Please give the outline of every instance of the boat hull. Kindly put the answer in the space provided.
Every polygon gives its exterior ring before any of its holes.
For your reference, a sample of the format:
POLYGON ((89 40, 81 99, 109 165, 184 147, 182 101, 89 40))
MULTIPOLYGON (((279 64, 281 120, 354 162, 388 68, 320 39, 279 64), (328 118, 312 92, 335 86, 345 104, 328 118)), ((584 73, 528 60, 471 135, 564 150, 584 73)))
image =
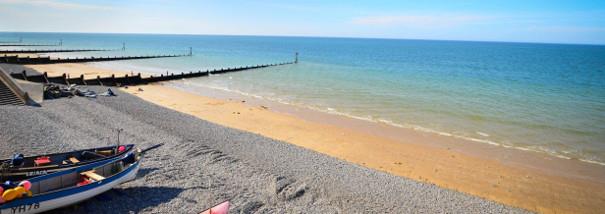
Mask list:
MULTIPOLYGON (((50 174, 56 172, 72 169, 76 168, 80 166, 96 162, 111 159, 116 159, 122 155, 130 152, 134 150, 134 145, 130 144, 128 145, 123 145, 127 148, 123 153, 115 154, 102 158, 70 164, 66 164, 42 167, 24 167, 10 168, 3 172, 0 172, 0 181, 18 181, 28 179, 39 176, 50 174)), ((44 156, 48 156, 53 158, 54 160, 56 156, 62 156, 66 157, 86 151, 92 152, 98 150, 105 150, 114 149, 114 147, 100 147, 91 149, 79 150, 70 152, 49 154, 27 157, 25 157, 26 161, 31 163, 35 158, 44 156)), ((9 162, 11 159, 6 159, 4 160, 0 160, 0 162, 9 162)), ((63 160, 66 158, 58 158, 63 160)))
POLYGON ((26 214, 39 213, 74 204, 86 200, 103 193, 123 183, 135 179, 140 166, 138 161, 127 169, 112 177, 104 180, 76 188, 65 190, 42 196, 29 198, 20 200, 18 204, 8 204, 4 206, 0 206, 0 214, 26 214))

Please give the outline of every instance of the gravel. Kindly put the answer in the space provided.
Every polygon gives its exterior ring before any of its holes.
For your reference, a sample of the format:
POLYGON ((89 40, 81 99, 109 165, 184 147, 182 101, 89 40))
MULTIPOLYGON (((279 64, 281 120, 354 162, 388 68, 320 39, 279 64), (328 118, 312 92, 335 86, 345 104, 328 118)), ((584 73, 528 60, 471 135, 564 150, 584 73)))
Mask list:
MULTIPOLYGON (((122 144, 133 143, 143 148, 160 143, 165 145, 147 154, 143 160, 141 169, 136 180, 121 185, 108 192, 79 204, 54 211, 61 213, 196 213, 225 200, 230 200, 232 206, 229 213, 521 213, 528 212, 466 194, 391 175, 349 163, 306 149, 246 132, 228 128, 146 102, 134 96, 115 90, 119 96, 92 99, 80 97, 46 100, 41 107, 15 106, 0 106, 0 158, 7 158, 16 151, 30 155, 102 146, 116 143, 116 128, 123 128, 120 138, 122 144)), ((99 92, 107 89, 99 87, 89 87, 99 92)))

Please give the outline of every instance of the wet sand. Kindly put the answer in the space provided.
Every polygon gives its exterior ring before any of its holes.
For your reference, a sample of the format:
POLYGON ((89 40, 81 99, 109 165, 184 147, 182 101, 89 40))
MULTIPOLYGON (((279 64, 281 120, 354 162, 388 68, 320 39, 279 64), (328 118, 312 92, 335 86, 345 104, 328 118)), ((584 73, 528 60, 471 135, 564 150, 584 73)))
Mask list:
MULTIPOLYGON (((532 152, 528 152, 481 144, 443 136, 350 119, 333 115, 290 108, 276 104, 265 104, 261 101, 234 97, 230 100, 224 96, 211 97, 199 95, 160 85, 130 87, 125 91, 150 102, 212 122, 234 128, 258 134, 306 148, 365 167, 467 193, 510 205, 545 213, 596 213, 605 205, 605 167, 586 163, 575 160, 567 160, 532 152)), ((83 65, 58 65, 31 66, 40 71, 46 71, 57 75, 75 70, 74 75, 101 75, 111 71, 83 65)))

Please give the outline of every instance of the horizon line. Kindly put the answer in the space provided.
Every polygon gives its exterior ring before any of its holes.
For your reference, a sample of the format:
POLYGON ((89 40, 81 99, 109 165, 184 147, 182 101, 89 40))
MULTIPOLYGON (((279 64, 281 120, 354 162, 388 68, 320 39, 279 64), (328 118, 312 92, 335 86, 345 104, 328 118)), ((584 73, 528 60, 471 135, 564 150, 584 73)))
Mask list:
POLYGON ((605 43, 567 43, 547 42, 525 41, 513 41, 491 40, 475 40, 453 39, 434 39, 412 38, 381 37, 362 37, 340 36, 329 36, 307 35, 274 35, 252 34, 214 34, 192 33, 160 33, 126 32, 88 32, 66 31, 0 31, 0 33, 53 33, 76 34, 111 34, 134 35, 163 35, 186 36, 233 36, 235 37, 239 36, 246 37, 244 36, 253 37, 280 37, 303 38, 314 38, 337 39, 364 39, 387 40, 408 40, 431 41, 461 42, 475 42, 498 43, 507 43, 530 44, 539 44, 562 45, 575 45, 598 46, 605 46, 605 43))

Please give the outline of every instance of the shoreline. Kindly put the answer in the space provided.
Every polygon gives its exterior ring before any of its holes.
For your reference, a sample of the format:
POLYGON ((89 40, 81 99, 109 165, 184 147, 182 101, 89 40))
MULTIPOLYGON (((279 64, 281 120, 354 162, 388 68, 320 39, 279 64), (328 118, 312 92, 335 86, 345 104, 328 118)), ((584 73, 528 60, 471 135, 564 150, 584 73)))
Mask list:
MULTIPOLYGON (((351 115, 339 112, 330 112, 322 110, 275 101, 261 98, 257 98, 252 95, 247 95, 240 92, 226 90, 221 88, 203 87, 210 90, 193 92, 194 88, 192 89, 181 86, 187 82, 179 82, 181 80, 174 80, 180 84, 169 84, 170 87, 177 88, 183 91, 222 100, 231 99, 237 99, 251 101, 256 104, 277 107, 271 109, 282 113, 286 113, 304 120, 308 120, 320 123, 327 123, 338 126, 342 126, 364 132, 371 131, 379 135, 389 137, 397 141, 399 137, 404 137, 407 135, 398 135, 395 133, 404 130, 409 133, 420 132, 426 134, 455 138, 460 142, 489 145, 489 149, 495 147, 502 149, 509 149, 534 153, 541 156, 554 157, 567 160, 573 160, 596 165, 605 166, 605 163, 586 159, 565 156, 560 154, 554 154, 546 151, 511 145, 507 145, 492 141, 448 133, 413 125, 407 126, 389 121, 381 120, 375 120, 351 115), (377 126, 380 129, 387 129, 391 132, 380 132, 383 130, 376 130, 377 126), (321 120, 326 117, 333 118, 329 120, 321 120), (351 123, 356 124, 363 124, 361 125, 351 125, 351 123)), ((423 142, 424 145, 431 142, 423 142)))
MULTIPOLYGON (((600 192, 594 193, 594 189, 604 189, 605 169, 600 165, 585 163, 575 160, 567 160, 536 153, 520 151, 447 137, 379 124, 372 125, 367 122, 325 113, 297 110, 291 107, 281 107, 277 104, 271 105, 267 108, 259 107, 261 102, 246 98, 244 103, 234 97, 228 100, 201 94, 182 91, 176 88, 159 85, 145 85, 121 89, 152 103, 222 125, 258 134, 309 149, 365 167, 467 193, 510 205, 544 213, 567 212, 592 213, 605 205, 605 193, 600 192), (134 88, 143 88, 142 93, 134 88)), ((28 66, 37 70, 59 73, 94 75, 129 72, 95 68, 87 64, 57 64, 28 66)))
MULTIPOLYGON (((539 151, 524 149, 496 144, 490 144, 436 133, 417 130, 410 128, 394 126, 386 123, 364 120, 343 115, 330 113, 276 102, 228 92, 218 89, 213 89, 195 92, 179 86, 183 84, 172 84, 168 82, 163 85, 180 91, 226 102, 235 102, 240 101, 250 107, 266 106, 270 111, 287 115, 310 122, 340 127, 349 130, 377 136, 401 143, 415 144, 422 146, 430 146, 442 149, 453 150, 471 156, 479 158, 493 159, 509 165, 514 165, 541 170, 547 173, 574 178, 578 174, 589 174, 592 179, 599 182, 603 181, 597 178, 605 178, 605 167, 600 163, 571 158, 566 158, 539 151), (566 165, 563 173, 561 169, 561 165, 566 165), (601 173, 593 173, 597 169, 601 169, 601 173), (425 136, 429 140, 418 139, 425 136), (574 169, 579 166, 583 170, 574 169), (412 140, 406 139, 411 137, 412 140)), ((180 79, 171 82, 182 83, 180 79)))
MULTIPOLYGON (((115 128, 123 128, 121 139, 123 143, 133 143, 143 148, 160 143, 165 145, 146 155, 136 179, 109 191, 102 197, 53 211, 57 213, 89 213, 93 211, 103 213, 188 213, 206 209, 210 205, 227 200, 231 201, 230 213, 357 213, 361 212, 378 213, 442 213, 446 212, 461 213, 530 213, 526 210, 515 208, 467 194, 411 180, 343 161, 314 151, 247 132, 223 126, 151 103, 115 88, 118 96, 112 97, 58 99, 45 101, 43 107, 16 106, 0 106, 0 143, 0 156, 8 157, 17 152, 25 152, 32 155, 110 145, 115 143, 115 128)), ((89 86, 90 91, 104 91, 107 87, 89 86)))

